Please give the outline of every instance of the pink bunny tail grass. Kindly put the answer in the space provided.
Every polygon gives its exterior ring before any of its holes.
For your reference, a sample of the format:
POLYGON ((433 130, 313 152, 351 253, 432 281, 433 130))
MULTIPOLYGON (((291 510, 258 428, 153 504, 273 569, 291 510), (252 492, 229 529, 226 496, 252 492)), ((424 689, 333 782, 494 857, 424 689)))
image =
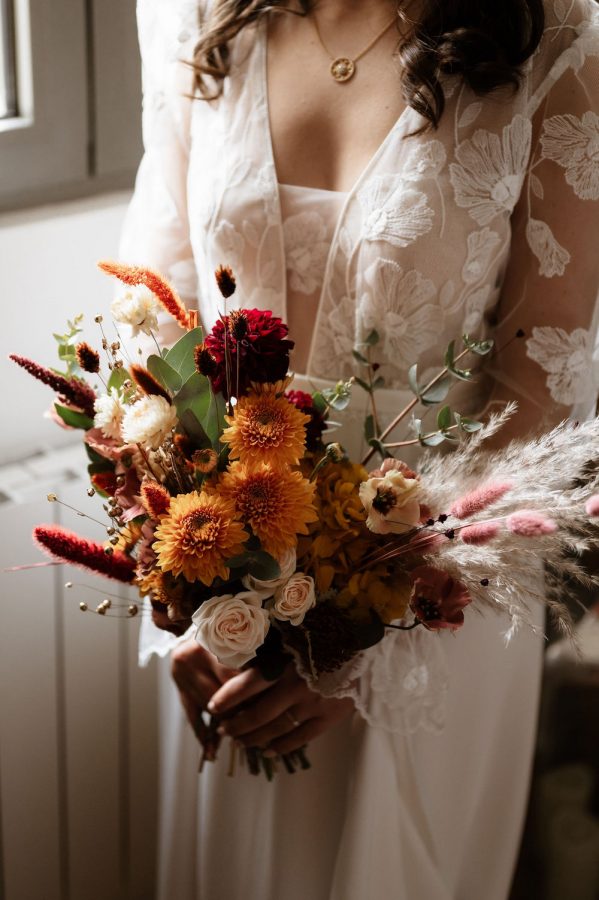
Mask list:
POLYGON ((585 505, 585 510, 588 516, 593 517, 599 517, 599 494, 595 494, 588 499, 585 505))
POLYGON ((102 544, 81 537, 68 529, 53 525, 39 525, 34 528, 33 536, 35 541, 46 553, 58 560, 90 570, 109 578, 126 583, 133 582, 136 564, 134 559, 121 552, 116 550, 110 554, 106 553, 102 544))
POLYGON ((163 307, 178 323, 181 327, 187 330, 191 330, 192 320, 180 298, 162 275, 148 268, 122 264, 107 260, 98 261, 98 267, 106 273, 115 277, 125 284, 132 286, 144 285, 152 292, 163 307))
POLYGON ((537 537, 552 534, 557 530, 557 524, 551 519, 539 512, 532 510, 520 510, 510 515, 506 521, 506 526, 509 531, 517 535, 525 537, 537 537))
POLYGON ((67 378, 25 357, 14 354, 10 354, 9 358, 35 378, 53 389, 56 393, 91 418, 95 416, 94 407, 96 395, 92 388, 84 381, 76 377, 67 378))
POLYGON ((463 542, 470 545, 480 546, 488 543, 496 537, 500 530, 500 526, 497 522, 491 521, 487 522, 474 523, 465 527, 460 530, 460 537, 463 542))
POLYGON ((513 485, 508 482, 493 482, 491 481, 479 488, 465 495, 454 503, 450 510, 451 514, 460 519, 471 516, 485 509, 500 498, 511 489, 513 485))

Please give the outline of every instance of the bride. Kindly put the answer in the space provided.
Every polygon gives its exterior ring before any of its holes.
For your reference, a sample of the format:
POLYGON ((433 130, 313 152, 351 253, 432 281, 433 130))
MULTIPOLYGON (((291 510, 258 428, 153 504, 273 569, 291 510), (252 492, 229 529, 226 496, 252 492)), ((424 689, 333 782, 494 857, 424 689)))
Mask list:
MULTIPOLYGON (((221 262, 235 269, 239 304, 270 309, 288 322, 296 345, 293 367, 313 385, 352 375, 352 351, 373 328, 380 332, 381 414, 390 416, 405 399, 409 366, 418 361, 420 372, 437 365, 448 342, 464 333, 493 336, 500 348, 488 378, 466 388, 457 404, 463 412, 518 398, 519 410, 501 439, 537 432, 569 415, 588 416, 596 394, 592 371, 599 214, 599 22, 593 0, 418 0, 398 4, 396 0, 212 0, 138 0, 144 80, 144 156, 123 234, 122 259, 159 268, 210 328, 222 302, 211 274, 221 262)), ((308 743, 313 769, 267 783, 243 771, 227 779, 227 753, 197 776, 197 746, 166 672, 163 680, 159 897, 182 900, 506 900, 520 837, 534 738, 543 638, 525 630, 505 644, 506 621, 472 614, 459 634, 395 633, 364 654, 351 696, 324 696, 309 689, 292 667, 273 685, 252 670, 240 673, 225 668, 187 636, 172 651, 172 670, 186 716, 194 723, 206 707, 227 714, 223 731, 242 743, 280 754, 308 743)), ((171 638, 149 625, 142 639, 142 657, 171 650, 171 638)), ((359 411, 345 420, 340 438, 355 454, 359 449, 359 411)))

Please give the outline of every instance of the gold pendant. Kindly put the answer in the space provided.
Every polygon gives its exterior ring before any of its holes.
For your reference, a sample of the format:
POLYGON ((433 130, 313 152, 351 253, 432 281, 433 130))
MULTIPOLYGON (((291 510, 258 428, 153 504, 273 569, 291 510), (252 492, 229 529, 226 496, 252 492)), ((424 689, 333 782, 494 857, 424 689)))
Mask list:
POLYGON ((340 57, 333 60, 330 70, 332 76, 337 82, 342 83, 350 80, 355 75, 355 64, 353 60, 345 57, 340 57))

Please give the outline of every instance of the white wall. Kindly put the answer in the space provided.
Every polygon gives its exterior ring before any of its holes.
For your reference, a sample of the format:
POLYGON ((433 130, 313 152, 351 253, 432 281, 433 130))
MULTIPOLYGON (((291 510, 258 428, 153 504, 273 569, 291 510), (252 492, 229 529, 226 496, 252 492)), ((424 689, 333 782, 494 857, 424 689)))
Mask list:
POLYGON ((106 313, 113 291, 111 280, 96 268, 97 259, 116 256, 119 234, 129 195, 120 193, 0 216, 0 298, 2 321, 0 332, 0 409, 3 426, 0 430, 0 465, 21 459, 37 451, 64 445, 78 439, 73 433, 60 430, 55 424, 42 418, 54 395, 48 388, 36 382, 6 357, 11 351, 51 366, 58 366, 52 332, 64 332, 66 320, 79 312, 86 315, 86 338, 97 345, 98 328, 92 320, 98 312, 106 313))

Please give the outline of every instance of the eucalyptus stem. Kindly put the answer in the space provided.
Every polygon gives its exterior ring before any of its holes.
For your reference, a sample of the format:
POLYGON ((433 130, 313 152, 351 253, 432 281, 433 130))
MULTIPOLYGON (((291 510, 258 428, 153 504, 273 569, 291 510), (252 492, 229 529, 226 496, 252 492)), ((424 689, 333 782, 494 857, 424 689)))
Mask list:
MULTIPOLYGON (((382 442, 412 410, 420 401, 420 396, 423 396, 434 387, 449 373, 449 367, 444 367, 423 389, 420 395, 413 398, 410 402, 395 418, 379 437, 382 442)), ((366 465, 370 460, 376 451, 376 448, 371 448, 362 461, 362 465, 366 465)), ((458 362, 471 351, 467 347, 455 358, 454 363, 458 362)))
POLYGON ((384 444, 385 449, 392 449, 419 444, 423 441, 438 434, 456 430, 460 427, 457 424, 444 429, 437 429, 436 431, 423 435, 419 438, 399 442, 384 444))

